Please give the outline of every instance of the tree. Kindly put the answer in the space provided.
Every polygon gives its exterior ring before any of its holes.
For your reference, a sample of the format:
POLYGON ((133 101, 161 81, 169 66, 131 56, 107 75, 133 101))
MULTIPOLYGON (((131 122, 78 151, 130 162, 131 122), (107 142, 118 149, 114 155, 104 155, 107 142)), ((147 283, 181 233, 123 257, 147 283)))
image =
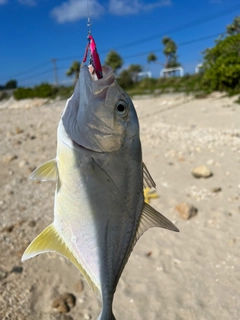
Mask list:
POLYGON ((116 51, 112 50, 108 53, 108 54, 105 61, 105 64, 109 66, 113 69, 113 72, 115 72, 121 68, 123 64, 123 61, 121 57, 116 51))
POLYGON ((17 88, 17 81, 13 79, 11 80, 9 80, 5 85, 5 89, 13 89, 17 88))
POLYGON ((236 16, 238 17, 235 17, 232 23, 233 24, 228 25, 227 28, 227 33, 230 35, 239 34, 240 32, 240 16, 236 16))
POLYGON ((74 84, 76 84, 78 80, 80 71, 80 62, 78 61, 73 61, 73 62, 71 66, 67 72, 66 73, 67 76, 73 76, 74 74, 74 84))
POLYGON ((138 73, 142 71, 142 66, 138 64, 133 64, 129 66, 127 71, 129 72, 130 76, 131 77, 133 82, 136 82, 138 79, 138 73))
POLYGON ((133 65, 129 65, 128 69, 122 70, 122 71, 119 76, 118 81, 120 86, 124 88, 128 88, 132 86, 134 82, 137 82, 138 74, 138 73, 142 71, 142 66, 138 64, 131 64, 133 65))
POLYGON ((204 63, 203 65, 205 72, 204 71, 203 83, 206 89, 211 92, 215 90, 226 91, 233 93, 240 92, 240 33, 235 33, 237 34, 230 35, 223 39, 218 40, 213 48, 205 50, 204 55, 204 63))
POLYGON ((177 56, 176 54, 177 50, 177 46, 175 42, 169 37, 165 37, 162 39, 162 43, 164 46, 163 52, 166 58, 164 67, 167 68, 175 67, 180 66, 180 64, 177 60, 177 56))
POLYGON ((147 58, 147 62, 149 63, 158 61, 157 60, 157 56, 153 53, 150 53, 147 58))

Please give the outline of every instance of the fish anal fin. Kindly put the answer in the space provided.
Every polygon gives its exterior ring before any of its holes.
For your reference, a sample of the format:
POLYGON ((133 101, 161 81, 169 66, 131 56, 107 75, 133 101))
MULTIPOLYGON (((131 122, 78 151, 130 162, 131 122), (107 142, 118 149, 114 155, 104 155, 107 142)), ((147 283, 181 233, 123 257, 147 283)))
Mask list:
POLYGON ((148 204, 144 202, 143 208, 136 235, 134 243, 135 246, 135 244, 144 232, 148 229, 152 227, 159 227, 167 229, 172 231, 179 232, 179 229, 169 220, 160 213, 153 208, 148 204))
POLYGON ((57 181, 58 173, 56 158, 51 160, 46 162, 34 170, 31 174, 29 178, 33 180, 49 181, 57 181))
POLYGON ((29 259, 39 254, 47 252, 56 252, 72 262, 80 271, 86 279, 96 295, 100 298, 100 292, 97 286, 96 286, 82 266, 77 260, 67 246, 53 224, 51 224, 38 235, 30 244, 25 251, 23 255, 21 260, 24 261, 29 259))
POLYGON ((143 170, 143 184, 145 189, 148 188, 156 188, 156 185, 147 168, 145 164, 143 163, 142 162, 143 170))

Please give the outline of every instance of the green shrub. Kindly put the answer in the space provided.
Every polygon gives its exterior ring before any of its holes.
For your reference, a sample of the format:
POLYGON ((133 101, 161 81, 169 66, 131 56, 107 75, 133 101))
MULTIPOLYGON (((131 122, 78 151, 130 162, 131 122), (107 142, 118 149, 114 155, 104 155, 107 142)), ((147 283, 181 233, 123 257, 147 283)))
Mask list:
POLYGON ((58 89, 55 87, 47 83, 43 83, 39 85, 32 88, 24 88, 20 87, 14 91, 14 98, 17 100, 29 98, 39 97, 40 98, 52 98, 56 97, 56 96, 58 89))
POLYGON ((235 94, 240 92, 240 34, 234 34, 236 35, 228 36, 222 40, 218 40, 214 48, 205 50, 204 65, 205 71, 203 79, 203 85, 206 90, 210 92, 215 90, 222 91, 226 91, 231 94, 235 94))

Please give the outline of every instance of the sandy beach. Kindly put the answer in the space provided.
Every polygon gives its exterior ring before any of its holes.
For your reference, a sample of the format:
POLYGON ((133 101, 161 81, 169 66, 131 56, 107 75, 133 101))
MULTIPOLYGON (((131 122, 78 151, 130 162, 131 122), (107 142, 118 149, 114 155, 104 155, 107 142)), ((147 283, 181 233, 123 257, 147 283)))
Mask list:
MULTIPOLYGON (((133 251, 120 279, 114 299, 113 309, 116 320, 240 320, 240 235, 239 231, 240 221, 240 105, 233 103, 238 97, 227 97, 219 93, 214 93, 207 98, 199 99, 182 94, 166 95, 155 97, 137 97, 133 100, 139 119, 144 162, 156 183, 158 199, 151 199, 150 204, 173 222, 180 229, 180 233, 175 233, 159 228, 151 228, 140 238, 133 251), (184 219, 177 209, 182 202, 197 209, 196 215, 189 219, 184 219), (191 172, 195 167, 205 166, 211 171, 211 177, 196 179, 191 172)), ((67 320, 96 319, 101 309, 100 304, 77 269, 69 262, 57 254, 51 253, 42 255, 21 264, 21 256, 28 244, 53 220, 54 182, 35 182, 28 179, 31 171, 44 162, 55 157, 56 151, 56 130, 65 101, 51 101, 37 99, 31 100, 0 102, 0 266, 0 320, 67 320), (72 294, 77 300, 68 302, 72 294)))

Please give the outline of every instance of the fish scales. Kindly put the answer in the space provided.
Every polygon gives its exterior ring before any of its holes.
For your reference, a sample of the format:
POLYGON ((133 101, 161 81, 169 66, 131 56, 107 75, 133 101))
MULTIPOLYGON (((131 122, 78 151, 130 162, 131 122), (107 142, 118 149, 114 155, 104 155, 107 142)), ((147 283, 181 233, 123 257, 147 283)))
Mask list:
POLYGON ((56 158, 42 165, 32 173, 31 178, 43 180, 56 180, 56 186, 53 223, 42 232, 29 246, 21 259, 26 260, 41 253, 52 251, 59 253, 71 261, 82 273, 102 303, 102 311, 97 320, 110 320, 115 318, 112 312, 112 303, 117 284, 125 265, 134 246, 139 237, 150 227, 162 227, 174 231, 179 231, 170 221, 144 202, 143 189, 143 180, 147 182, 148 187, 156 187, 154 182, 142 160, 141 144, 139 136, 139 125, 137 115, 131 99, 121 88, 116 81, 112 71, 109 67, 103 67, 103 78, 96 81, 92 79, 87 67, 83 66, 80 72, 80 77, 72 96, 67 102, 59 123, 57 135, 57 154, 56 158))

